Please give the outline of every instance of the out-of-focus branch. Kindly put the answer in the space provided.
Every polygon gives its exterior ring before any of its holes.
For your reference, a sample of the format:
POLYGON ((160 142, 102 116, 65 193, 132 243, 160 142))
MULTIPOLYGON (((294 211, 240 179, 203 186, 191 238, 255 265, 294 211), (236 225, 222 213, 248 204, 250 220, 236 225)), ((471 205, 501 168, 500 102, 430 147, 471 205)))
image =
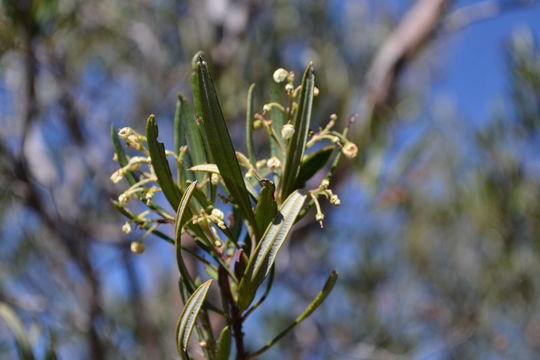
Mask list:
POLYGON ((408 60, 430 37, 437 28, 451 0, 418 0, 385 42, 375 56, 367 73, 366 79, 369 105, 375 109, 382 107, 386 104, 396 77, 402 69, 404 62, 408 60))
POLYGON ((454 31, 474 23, 494 17, 504 12, 531 5, 538 2, 534 0, 496 1, 489 0, 462 7, 451 12, 444 20, 444 26, 445 30, 454 31))

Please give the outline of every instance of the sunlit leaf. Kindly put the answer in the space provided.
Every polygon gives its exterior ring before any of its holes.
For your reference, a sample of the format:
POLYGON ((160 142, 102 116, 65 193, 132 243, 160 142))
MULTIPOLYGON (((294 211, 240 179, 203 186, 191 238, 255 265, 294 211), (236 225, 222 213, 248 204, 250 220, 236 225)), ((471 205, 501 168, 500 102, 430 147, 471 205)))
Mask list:
POLYGON ((209 290, 212 280, 208 280, 199 286, 186 302, 178 321, 176 335, 178 352, 184 359, 187 358, 186 351, 197 318, 201 310, 209 290))
POLYGON ((194 289, 194 284, 192 279, 183 260, 181 243, 182 233, 182 229, 191 216, 188 206, 196 186, 196 182, 192 182, 185 191, 181 199, 177 212, 175 220, 175 243, 177 262, 182 281, 186 284, 187 289, 192 293, 194 289))
POLYGON ((240 283, 238 293, 238 304, 241 309, 246 309, 253 300, 256 290, 268 274, 294 223, 296 218, 302 207, 306 197, 297 191, 291 194, 283 203, 273 221, 270 223, 249 262, 244 275, 240 283))

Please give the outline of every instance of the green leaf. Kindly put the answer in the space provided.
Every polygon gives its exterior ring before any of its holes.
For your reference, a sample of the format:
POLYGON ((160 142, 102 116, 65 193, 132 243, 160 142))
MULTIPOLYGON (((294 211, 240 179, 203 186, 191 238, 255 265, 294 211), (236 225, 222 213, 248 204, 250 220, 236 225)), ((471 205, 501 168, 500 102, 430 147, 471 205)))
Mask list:
POLYGON ((238 304, 241 309, 246 309, 252 302, 258 287, 263 281, 268 274, 294 223, 296 218, 304 203, 306 196, 295 191, 285 200, 271 224, 267 228, 261 240, 255 249, 254 256, 251 257, 243 277, 240 283, 238 293, 238 304))
POLYGON ((0 319, 2 319, 13 334, 15 338, 17 345, 18 350, 20 351, 21 359, 27 360, 31 360, 35 359, 29 337, 25 329, 24 324, 12 308, 6 304, 0 301, 0 319))
POLYGON ((201 310, 209 290, 212 280, 208 280, 199 286, 186 302, 178 321, 176 333, 177 346, 179 354, 185 359, 187 358, 186 350, 197 318, 201 310))
MULTIPOLYGON (((193 117, 187 103, 179 93, 178 95, 174 119, 174 152, 178 155, 180 152, 180 147, 186 145, 186 132, 187 116, 190 115, 193 117)), ((181 168, 177 169, 178 173, 178 178, 194 181, 195 179, 194 175, 185 170, 191 166, 191 162, 189 156, 184 156, 182 163, 183 166, 181 168)), ((179 185, 183 188, 182 184, 179 185)))
POLYGON ((192 182, 184 193, 179 204, 175 220, 175 233, 176 237, 175 242, 176 254, 178 267, 181 277, 181 279, 185 284, 190 293, 194 291, 194 283, 183 260, 181 241, 182 229, 186 223, 191 217, 191 213, 188 207, 190 201, 196 186, 196 182, 192 182))
POLYGON ((231 332, 229 326, 225 326, 222 331, 219 337, 218 342, 218 347, 216 360, 228 360, 230 356, 231 348, 231 332))
MULTIPOLYGON (((128 160, 116 131, 116 130, 113 124, 111 127, 111 136, 116 156, 118 160, 119 166, 120 168, 124 167, 128 164, 128 160)), ((130 186, 134 185, 137 181, 136 177, 130 170, 124 175, 127 181, 130 186)))
POLYGON ((255 87, 255 84, 251 84, 249 88, 247 97, 246 118, 246 145, 248 157, 252 166, 256 167, 256 161, 255 157, 252 137, 253 127, 254 114, 253 109, 253 91, 255 87))
MULTIPOLYGON (((184 124, 186 141, 192 165, 196 165, 203 164, 208 162, 206 151, 202 137, 199 124, 198 124, 189 104, 182 96, 179 96, 179 100, 181 105, 181 119, 184 124)), ((195 177, 200 184, 204 179, 204 174, 196 174, 195 177)))
POLYGON ((258 228, 260 233, 262 234, 270 222, 275 216, 277 212, 277 204, 274 198, 275 186, 271 181, 264 179, 261 182, 262 189, 259 194, 257 203, 255 211, 255 216, 258 228))
POLYGON ((175 209, 177 209, 181 198, 181 193, 173 179, 169 165, 165 153, 165 149, 163 144, 157 140, 159 132, 154 115, 152 115, 148 118, 146 127, 147 141, 149 149, 152 165, 157 178, 158 183, 171 206, 175 209))
POLYGON ((300 168, 299 172, 297 176, 295 185, 293 189, 298 189, 304 187, 306 182, 310 179, 326 164, 332 153, 334 149, 334 146, 329 146, 320 150, 308 155, 304 156, 300 168))
POLYGON ((218 167, 226 187, 232 197, 240 209, 244 217, 253 228, 256 229, 256 222, 242 174, 230 136, 224 119, 216 92, 205 62, 200 58, 198 62, 198 66, 199 86, 204 123, 203 129, 206 133, 207 138, 211 140, 208 144, 213 158, 218 167))
POLYGON ((307 307, 301 315, 297 317, 293 323, 286 328, 264 346, 260 349, 248 355, 248 358, 253 358, 260 355, 270 348, 282 338, 298 324, 313 313, 325 300, 332 290, 337 280, 338 276, 337 272, 334 269, 329 276, 323 288, 316 296, 307 307))
POLYGON ((199 164, 201 165, 196 165, 188 169, 191 171, 196 172, 205 172, 217 174, 219 175, 220 174, 218 166, 215 164, 199 164))
POLYGON ((281 184, 281 199, 286 198, 294 189, 299 171, 300 165, 304 152, 311 118, 311 114, 313 99, 313 94, 315 78, 311 62, 307 67, 304 73, 301 85, 301 92, 294 124, 295 131, 288 145, 288 149, 285 163, 285 167, 283 177, 281 184))

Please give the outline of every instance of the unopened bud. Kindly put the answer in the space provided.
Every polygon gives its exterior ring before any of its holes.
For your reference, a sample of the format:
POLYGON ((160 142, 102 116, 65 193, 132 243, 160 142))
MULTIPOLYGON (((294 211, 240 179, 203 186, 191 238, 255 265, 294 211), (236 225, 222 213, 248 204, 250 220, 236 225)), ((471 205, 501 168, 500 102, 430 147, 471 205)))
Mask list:
POLYGON ((130 197, 124 193, 123 193, 119 195, 118 200, 121 205, 126 205, 129 201, 130 197))
POLYGON ((357 156, 358 148, 354 143, 350 142, 346 142, 342 149, 342 153, 347 157, 349 158, 353 158, 357 156))
POLYGON ((110 178, 111 179, 113 183, 117 183, 122 180, 123 176, 123 172, 119 169, 112 174, 110 178))
POLYGON ((144 253, 145 249, 146 249, 143 243, 139 241, 135 242, 132 242, 130 245, 130 251, 136 254, 140 254, 144 253))
POLYGON ((211 212, 211 216, 212 216, 220 220, 223 220, 224 218, 224 214, 220 209, 216 208, 213 208, 211 212))
POLYGON ((216 174, 217 173, 212 173, 210 178, 211 182, 212 185, 216 185, 218 184, 220 179, 220 175, 216 174))
POLYGON ((314 87, 313 94, 314 96, 318 96, 319 94, 319 89, 316 87, 314 87))
POLYGON ((285 124, 282 128, 281 130, 281 134, 284 139, 286 140, 290 139, 293 135, 295 131, 294 126, 290 124, 285 124))
POLYGON ((133 130, 129 127, 123 127, 125 128, 121 128, 118 132, 118 135, 119 137, 124 139, 128 137, 129 135, 133 133, 133 130))
POLYGON ((292 84, 288 83, 287 85, 286 83, 285 90, 288 91, 292 91, 294 90, 294 86, 292 84))
POLYGON ((330 115, 330 120, 335 121, 337 121, 337 115, 333 113, 333 114, 330 115))
POLYGON ((276 157, 271 157, 267 162, 266 164, 269 169, 273 170, 278 168, 282 165, 281 164, 280 160, 276 157))
POLYGON ((329 201, 332 205, 339 206, 340 204, 340 200, 338 196, 334 194, 334 195, 331 196, 329 201))
POLYGON ((131 230, 131 226, 129 222, 125 222, 122 227, 123 228, 121 228, 124 233, 128 234, 130 233, 132 229, 131 230))
POLYGON ((286 70, 282 68, 280 68, 276 70, 275 71, 273 74, 273 78, 276 83, 280 83, 286 80, 289 74, 290 73, 286 70))
POLYGON ((329 185, 329 180, 327 179, 323 179, 325 180, 322 180, 320 187, 324 189, 326 189, 329 185))

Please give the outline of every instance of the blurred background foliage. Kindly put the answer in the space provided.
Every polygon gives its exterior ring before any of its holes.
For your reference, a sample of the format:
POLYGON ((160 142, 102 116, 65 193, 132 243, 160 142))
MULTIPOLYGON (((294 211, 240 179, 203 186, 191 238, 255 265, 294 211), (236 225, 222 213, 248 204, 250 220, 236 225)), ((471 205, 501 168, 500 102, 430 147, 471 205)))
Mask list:
MULTIPOLYGON (((275 293, 246 327, 248 348, 258 348, 298 314, 332 267, 341 272, 340 282, 323 308, 263 358, 312 359, 530 359, 540 357, 540 136, 540 50, 538 46, 540 7, 535 1, 249 0, 2 0, 0 18, 0 358, 121 359, 173 358, 175 351, 172 328, 180 311, 172 246, 149 238, 147 252, 140 257, 129 253, 129 243, 143 233, 122 234, 122 220, 109 203, 120 191, 108 179, 114 168, 109 132, 111 124, 142 130, 147 114, 155 112, 163 130, 171 126, 176 93, 189 94, 191 57, 199 48, 207 52, 235 142, 242 151, 245 99, 249 83, 256 82, 255 102, 258 109, 272 98, 271 73, 282 66, 299 74, 309 60, 314 60, 320 92, 314 110, 314 123, 325 123, 331 113, 337 113, 342 124, 357 113, 352 131, 361 155, 338 171, 336 186, 343 205, 328 212, 326 227, 322 230, 306 222, 299 225, 279 263, 275 293), (479 82, 465 60, 477 57, 489 80, 479 82), (465 41, 471 27, 488 27, 466 49, 455 45, 465 41), (496 53, 483 53, 484 42, 496 42, 496 53), (491 79, 503 84, 497 94, 490 90, 491 79)), ((259 153, 266 153, 268 144, 256 141, 259 153)), ((172 144, 171 134, 162 132, 166 144, 172 144)))

